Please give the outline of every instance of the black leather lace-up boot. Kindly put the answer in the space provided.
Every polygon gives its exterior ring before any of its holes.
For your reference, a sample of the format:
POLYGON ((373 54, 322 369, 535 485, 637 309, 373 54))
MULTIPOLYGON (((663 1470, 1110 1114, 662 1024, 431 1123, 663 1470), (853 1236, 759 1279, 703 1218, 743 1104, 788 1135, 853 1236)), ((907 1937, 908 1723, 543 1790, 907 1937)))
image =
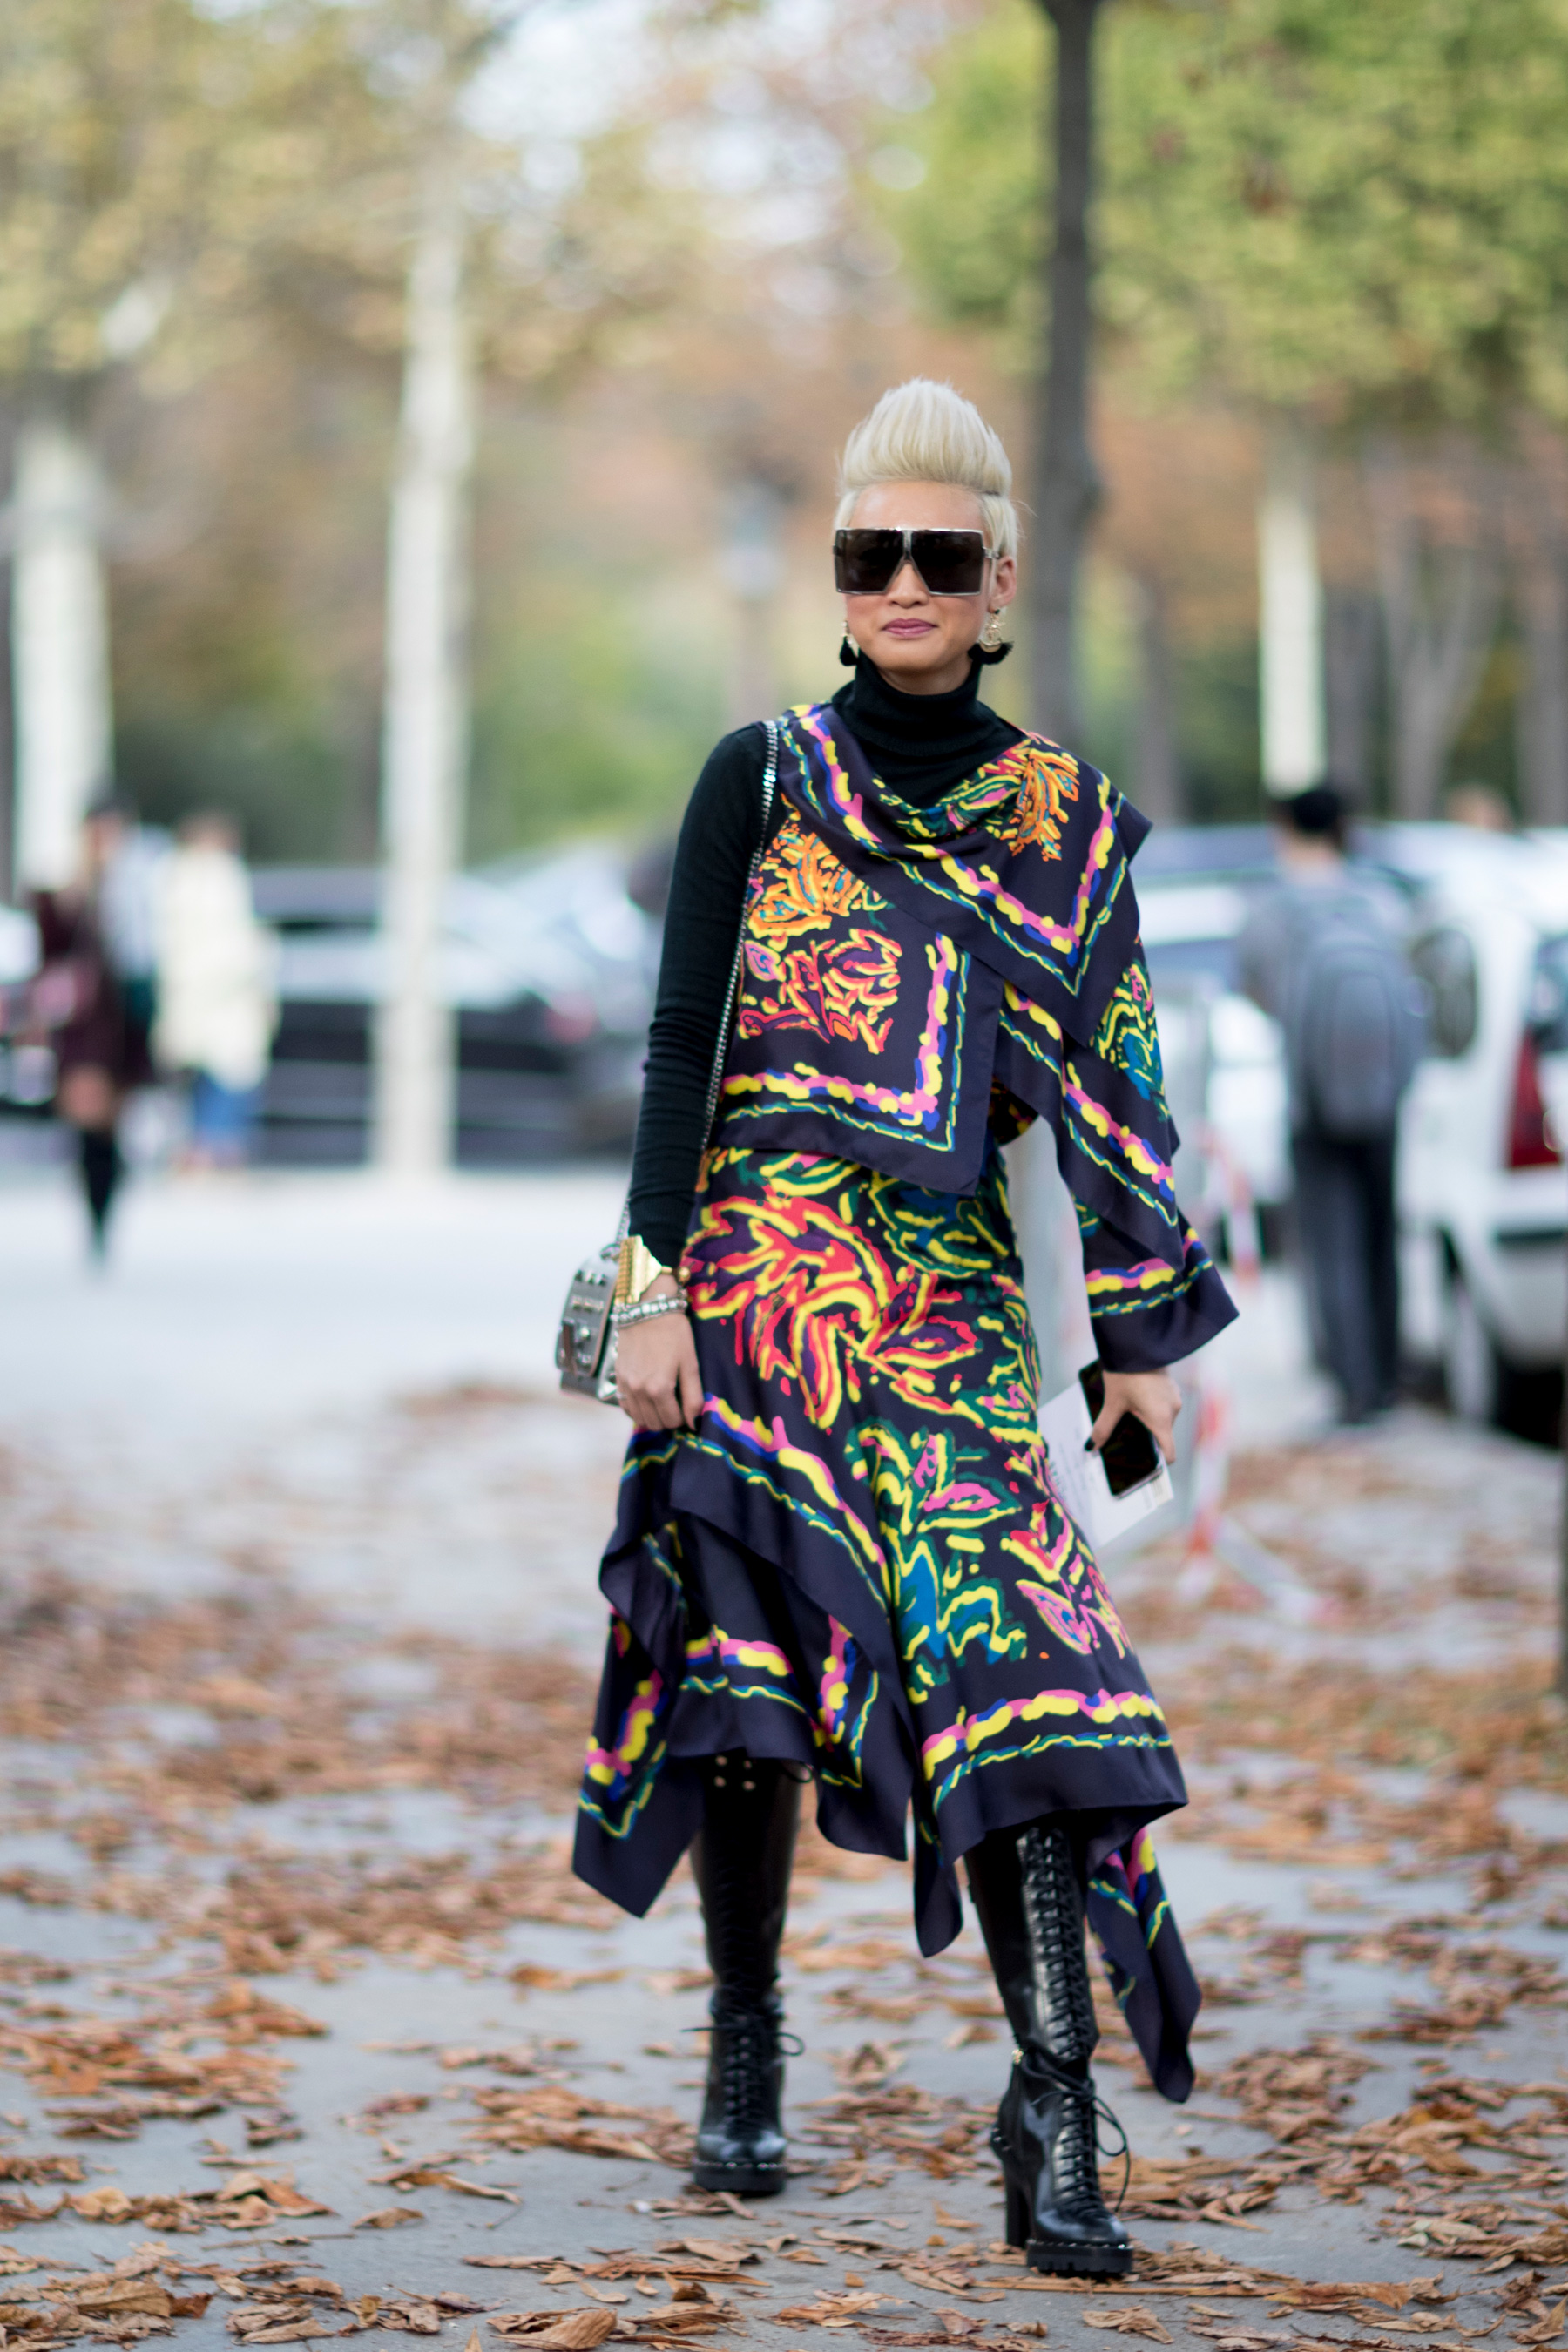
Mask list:
POLYGON ((784 1766, 737 1753, 710 1759, 703 1828, 691 1851, 716 1989, 712 1999, 708 2082, 692 2172, 699 2186, 749 2196, 774 2196, 786 2185, 785 2141, 781 2124, 784 2064, 783 2008, 775 1986, 798 1814, 799 1785, 784 1766))
POLYGON ((1098 2038, 1084 1947, 1084 1897, 1068 1837, 1059 1825, 1047 1821, 1021 1831, 993 1833, 964 1858, 969 1883, 998 1988, 1017 2043, 1011 2079, 1001 2103, 991 2141, 1004 2171, 1008 2244, 1025 2248, 1029 2267, 1054 2274, 1119 2275, 1130 2270, 1132 2256, 1126 2231, 1105 2205, 1099 2179, 1098 2116, 1114 2122, 1097 2096, 1089 2064, 1098 2038))

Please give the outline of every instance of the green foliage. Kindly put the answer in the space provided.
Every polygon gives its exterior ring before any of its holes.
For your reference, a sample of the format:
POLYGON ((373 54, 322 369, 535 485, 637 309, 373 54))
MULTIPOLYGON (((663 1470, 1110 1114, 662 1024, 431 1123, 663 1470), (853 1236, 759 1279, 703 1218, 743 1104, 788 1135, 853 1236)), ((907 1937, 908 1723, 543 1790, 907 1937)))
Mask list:
POLYGON ((354 67, 341 18, 289 0, 263 10, 209 11, 192 0, 7 0, 0 12, 0 374, 30 388, 88 383, 153 340, 186 369, 221 320, 254 309, 257 258, 279 254, 331 211, 347 174, 378 154, 377 107, 354 67))
POLYGON ((1506 629, 1494 645, 1481 682, 1450 751, 1447 765, 1449 781, 1458 783, 1479 783, 1491 787, 1518 810, 1521 803, 1521 780, 1518 771, 1517 705, 1526 667, 1525 650, 1516 635, 1506 629))
POLYGON ((1121 786, 1130 787, 1134 767, 1139 698, 1139 656, 1135 619, 1124 581, 1108 566, 1091 563, 1084 570, 1079 619, 1082 709, 1082 748, 1089 757, 1121 786))
MULTIPOLYGON (((1568 416, 1568 14, 1564 0, 1237 0, 1137 7, 1121 0, 1102 19, 1100 111, 1101 180, 1096 223, 1100 317, 1152 394, 1203 387, 1268 404, 1314 404, 1329 415, 1488 420, 1501 402, 1522 398, 1553 417, 1568 416)), ((903 138, 920 145, 929 173, 917 194, 887 212, 931 302, 946 318, 998 320, 1016 336, 1035 299, 1039 272, 1026 227, 1038 202, 1039 10, 1026 0, 1001 0, 982 26, 953 43, 941 61, 936 104, 903 138)))
POLYGON ((13 376, 80 376, 103 365, 102 318, 130 286, 181 267, 222 107, 204 110, 203 81, 216 35, 183 0, 122 0, 108 10, 96 0, 9 0, 0 15, 0 370, 13 376))
POLYGON ((173 825, 193 812, 217 806, 237 818, 248 855, 259 862, 335 861, 367 857, 374 836, 374 806, 368 776, 356 797, 353 747, 335 738, 327 714, 274 698, 216 709, 146 696, 116 727, 116 781, 149 823, 173 825))
POLYGON ((1258 750, 1259 719, 1257 639, 1250 634, 1184 648, 1177 674, 1176 722, 1187 803, 1193 820, 1201 823, 1250 821, 1259 814, 1258 750))
POLYGON ((1044 257, 1045 145, 1042 122, 1048 103, 1049 47, 1042 11, 1022 0, 997 10, 954 44, 943 58, 938 100, 916 127, 900 118, 899 142, 916 146, 927 166, 927 177, 909 193, 880 192, 880 211, 904 248, 918 279, 931 291, 944 316, 955 323, 1004 329, 1011 339, 1030 333, 1035 323, 1044 257))
POLYGON ((1226 7, 1111 19, 1106 80, 1105 311, 1162 382, 1177 389, 1205 382, 1268 404, 1315 404, 1329 412, 1486 422, 1500 403, 1521 398, 1551 413, 1564 414, 1568 377, 1563 308, 1568 273, 1568 16, 1560 0, 1230 0, 1226 7))
MULTIPOLYGON (((156 511, 172 499, 200 519, 198 536, 172 559, 117 565, 113 593, 117 774, 151 818, 165 822, 215 803, 236 812, 258 858, 358 858, 373 854, 377 835, 381 595, 411 195, 412 106, 376 65, 375 46, 396 16, 428 15, 425 0, 390 0, 372 12, 321 0, 272 0, 206 12, 201 0, 118 0, 101 91, 88 70, 91 27, 111 15, 110 0, 18 0, 19 18, 0 18, 0 58, 22 36, 54 57, 51 105, 27 131, 0 87, 0 261, 26 218, 4 199, 8 162, 58 195, 56 238, 101 255, 99 274, 31 289, 36 375, 101 369, 100 311, 132 270, 169 276, 170 320, 153 348, 184 399, 140 409, 141 477, 127 502, 156 511), (154 181, 131 142, 123 173, 73 178, 62 163, 119 115, 162 156, 154 181), (209 123, 190 121, 194 79, 220 104, 209 123), (205 183, 191 159, 223 148, 205 183), (159 42, 168 46, 167 87, 155 71, 159 42)), ((520 429, 504 404, 518 384, 578 381, 611 337, 637 332, 694 266, 691 205, 649 195, 640 132, 612 131, 585 144, 578 183, 543 198, 522 183, 515 152, 473 132, 464 150, 474 213, 469 307, 482 363, 503 390, 480 437, 473 778, 466 853, 488 856, 586 826, 661 823, 675 816, 721 722, 722 698, 691 632, 649 623, 649 589, 595 595, 542 411, 520 429)), ((458 30, 495 15, 483 0, 432 0, 458 30)))
POLYGON ((569 585, 530 583, 504 626, 492 629, 479 678, 466 857, 474 863, 557 836, 601 829, 675 827, 700 765, 723 727, 721 687, 701 666, 700 643, 685 609, 649 618, 645 595, 607 596, 582 576, 569 585))

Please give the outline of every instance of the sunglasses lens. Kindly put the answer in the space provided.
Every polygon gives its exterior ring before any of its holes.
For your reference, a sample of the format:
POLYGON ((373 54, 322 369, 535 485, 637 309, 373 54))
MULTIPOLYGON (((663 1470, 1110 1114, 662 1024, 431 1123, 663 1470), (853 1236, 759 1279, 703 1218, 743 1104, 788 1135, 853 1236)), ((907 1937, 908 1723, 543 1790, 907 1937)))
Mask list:
MULTIPOLYGON (((986 557, 983 533, 973 530, 914 530, 909 534, 913 562, 928 592, 933 594, 975 594, 983 589, 986 557)), ((837 591, 852 594, 881 593, 888 589, 904 561, 904 533, 897 529, 851 529, 839 530, 835 536, 835 579, 837 591)))
POLYGON ((911 549, 914 563, 929 592, 933 594, 972 594, 979 593, 984 583, 985 557, 984 538, 980 532, 967 530, 918 530, 911 532, 911 549))
POLYGON ((835 576, 837 591, 852 594, 879 593, 888 587, 903 559, 902 534, 898 530, 846 529, 835 533, 835 576))

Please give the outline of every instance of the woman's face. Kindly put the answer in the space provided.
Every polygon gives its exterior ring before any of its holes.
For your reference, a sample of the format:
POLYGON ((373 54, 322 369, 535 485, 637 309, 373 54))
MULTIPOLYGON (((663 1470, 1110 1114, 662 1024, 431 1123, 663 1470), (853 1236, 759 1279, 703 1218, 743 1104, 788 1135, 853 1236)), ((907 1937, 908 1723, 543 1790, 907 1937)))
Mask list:
MULTIPOLYGON (((1012 557, 988 561, 981 591, 973 595, 931 594, 909 562, 881 593, 845 595, 846 627, 852 639, 893 685, 909 693, 949 692, 963 683, 969 673, 969 655, 992 613, 1010 604, 1016 591, 1016 565, 1012 557)), ((983 529, 981 505, 973 493, 947 484, 897 483, 878 486, 860 494, 851 520, 854 528, 983 529)))

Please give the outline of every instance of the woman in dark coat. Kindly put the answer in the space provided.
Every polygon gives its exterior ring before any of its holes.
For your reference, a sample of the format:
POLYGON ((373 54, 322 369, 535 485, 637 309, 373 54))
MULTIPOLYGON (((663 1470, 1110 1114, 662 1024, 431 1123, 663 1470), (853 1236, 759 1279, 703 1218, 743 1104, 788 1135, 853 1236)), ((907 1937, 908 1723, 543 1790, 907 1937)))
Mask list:
POLYGON ((1105 1395, 1096 1443, 1131 1411, 1171 1454, 1179 1393, 1165 1367, 1206 1341, 1235 1312, 1170 1188, 1173 1149, 1129 863, 1148 826, 1095 769, 994 716, 975 697, 1016 584, 1016 524, 1002 444, 952 388, 917 381, 886 395, 847 444, 835 552, 854 680, 832 698, 725 739, 699 780, 678 850, 617 1294, 618 1394, 636 1424, 603 1577, 612 1631, 580 1802, 576 1870, 639 1915, 690 1846, 717 1989, 695 2176, 706 2186, 765 2196, 784 2183, 778 1961, 800 1785, 813 1780, 821 1831, 847 1849, 899 1856, 913 1812, 917 1937, 932 1954, 960 1930, 960 1859, 1018 2048, 992 2140, 1005 2172, 1007 2237, 1043 2272, 1119 2273, 1131 2256, 1099 2187, 1085 1913, 1157 2086, 1184 2099, 1196 1993, 1156 1870, 1147 1825, 1186 1800, 1169 1733, 1093 1559, 1058 1497, 1038 1431, 1039 1372, 1008 1211, 1000 1146, 1043 1115, 1077 1205, 1105 1395), (710 1133, 707 1096, 738 933, 744 953, 710 1133))
POLYGON ((103 879, 123 838, 124 821, 118 810, 108 808, 90 813, 83 827, 83 864, 79 881, 58 890, 37 890, 31 901, 39 933, 41 969, 29 994, 29 1017, 47 1035, 57 1061, 56 1114, 76 1132, 79 1167, 95 1257, 105 1251, 110 1213, 124 1171, 117 1128, 128 1090, 152 1078, 146 1021, 129 1007, 107 947, 99 907, 103 879))

